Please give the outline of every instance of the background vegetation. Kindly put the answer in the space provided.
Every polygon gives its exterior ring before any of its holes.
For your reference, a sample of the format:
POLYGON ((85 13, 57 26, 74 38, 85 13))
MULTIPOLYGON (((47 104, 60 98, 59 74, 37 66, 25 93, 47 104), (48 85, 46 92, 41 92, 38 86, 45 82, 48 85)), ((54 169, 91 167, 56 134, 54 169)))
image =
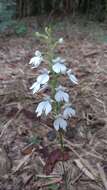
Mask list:
POLYGON ((45 14, 52 15, 57 13, 58 14, 63 14, 61 15, 69 14, 73 16, 80 15, 82 14, 93 20, 96 20, 103 21, 106 19, 107 5, 107 0, 50 0, 31 0, 0 0, 0 30, 2 31, 6 28, 12 24, 13 19, 18 18, 28 17, 33 16, 40 14, 45 14))

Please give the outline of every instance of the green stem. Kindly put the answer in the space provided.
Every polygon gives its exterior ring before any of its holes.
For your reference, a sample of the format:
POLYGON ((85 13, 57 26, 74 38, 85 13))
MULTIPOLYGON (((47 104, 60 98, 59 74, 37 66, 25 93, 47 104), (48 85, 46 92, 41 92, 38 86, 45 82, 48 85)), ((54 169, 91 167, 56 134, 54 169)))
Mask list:
MULTIPOLYGON (((49 55, 48 53, 49 68, 50 72, 51 70, 52 79, 50 83, 51 88, 52 92, 52 98, 54 99, 55 94, 56 90, 55 90, 57 85, 58 79, 59 76, 54 73, 52 69, 52 60, 54 57, 54 50, 57 44, 56 42, 53 46, 52 37, 52 36, 51 32, 47 31, 48 39, 48 43, 47 43, 49 55)), ((64 164, 64 148, 63 139, 63 135, 61 129, 59 129, 59 138, 61 147, 62 157, 62 163, 64 174, 65 190, 69 189, 67 187, 67 183, 66 172, 64 164)), ((55 113, 55 115, 58 115, 60 113, 61 109, 61 104, 57 102, 54 102, 53 105, 53 110, 55 113)))
POLYGON ((64 149, 63 136, 61 129, 59 129, 59 138, 61 147, 62 157, 62 163, 64 174, 65 190, 68 190, 67 185, 66 171, 65 169, 64 162, 64 149))

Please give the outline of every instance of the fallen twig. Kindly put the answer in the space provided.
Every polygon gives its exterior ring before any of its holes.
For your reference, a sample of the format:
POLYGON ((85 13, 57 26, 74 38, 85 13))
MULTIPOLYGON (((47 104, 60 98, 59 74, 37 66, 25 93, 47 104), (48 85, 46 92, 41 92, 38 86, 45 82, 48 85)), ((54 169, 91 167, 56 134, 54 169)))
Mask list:
POLYGON ((95 178, 91 172, 86 168, 84 166, 79 159, 76 159, 74 160, 76 164, 83 173, 92 180, 95 180, 95 178))
POLYGON ((101 178, 105 188, 105 190, 107 190, 107 180, 103 169, 99 163, 97 163, 97 165, 99 172, 101 178))
POLYGON ((42 175, 38 174, 40 175, 36 175, 36 177, 41 178, 52 178, 61 177, 57 174, 47 175, 40 174, 42 175))
POLYGON ((24 164, 28 162, 31 156, 34 151, 33 149, 32 152, 32 153, 28 155, 25 156, 25 157, 20 160, 20 162, 16 168, 13 168, 13 173, 15 173, 19 171, 24 164))
POLYGON ((97 172, 91 165, 87 160, 82 158, 82 155, 78 154, 79 153, 75 150, 74 149, 72 146, 72 145, 67 139, 66 143, 67 141, 67 145, 66 146, 73 152, 74 152, 75 155, 79 158, 81 162, 84 167, 85 168, 89 170, 89 173, 90 171, 93 176, 94 180, 98 177, 98 173, 97 172))
POLYGON ((3 128, 1 132, 0 137, 1 138, 6 130, 13 121, 13 119, 11 119, 3 126, 1 127, 3 128))
POLYGON ((71 182, 72 185, 76 183, 80 178, 83 174, 83 171, 81 171, 79 175, 72 181, 71 182))

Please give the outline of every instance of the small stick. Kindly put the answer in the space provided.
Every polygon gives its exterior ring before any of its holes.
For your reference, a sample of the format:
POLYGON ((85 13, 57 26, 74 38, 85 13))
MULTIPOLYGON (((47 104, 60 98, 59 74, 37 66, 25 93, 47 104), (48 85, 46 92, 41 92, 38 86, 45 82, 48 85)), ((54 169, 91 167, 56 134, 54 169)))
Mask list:
POLYGON ((99 163, 97 163, 97 165, 99 172, 101 178, 105 188, 105 190, 107 190, 107 180, 103 169, 99 163))
POLYGON ((92 167, 88 162, 87 163, 85 159, 83 159, 81 155, 75 150, 74 149, 69 141, 67 139, 66 143, 67 141, 67 145, 64 145, 67 147, 77 156, 85 167, 90 171, 94 178, 95 177, 96 179, 97 175, 96 170, 95 171, 93 167, 92 169, 92 167))
POLYGON ((81 171, 79 175, 72 181, 71 182, 72 185, 74 185, 80 178, 83 174, 83 171, 81 171))
POLYGON ((36 175, 36 177, 41 178, 55 178, 60 176, 58 174, 48 175, 44 175, 40 174, 42 175, 36 175))

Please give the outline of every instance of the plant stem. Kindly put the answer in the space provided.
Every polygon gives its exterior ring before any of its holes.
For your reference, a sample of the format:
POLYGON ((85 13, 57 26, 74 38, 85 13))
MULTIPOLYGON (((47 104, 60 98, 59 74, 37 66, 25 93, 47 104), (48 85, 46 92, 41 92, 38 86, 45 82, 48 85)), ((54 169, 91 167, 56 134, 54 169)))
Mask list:
POLYGON ((66 171, 65 169, 64 162, 64 149, 63 136, 61 129, 59 131, 59 138, 61 147, 62 157, 62 164, 64 175, 65 189, 66 190, 68 190, 67 185, 66 171))
MULTIPOLYGON (((56 90, 56 88, 58 81, 58 75, 55 74, 52 69, 52 63, 51 63, 54 56, 54 50, 57 44, 57 41, 54 45, 52 41, 51 30, 49 31, 47 31, 48 36, 47 47, 48 45, 48 50, 49 54, 48 52, 49 69, 51 71, 51 75, 52 79, 50 83, 51 88, 52 92, 52 98, 54 99, 55 94, 56 90)), ((61 147, 62 157, 62 163, 64 175, 65 189, 66 190, 68 190, 67 185, 66 170, 65 171, 64 160, 64 148, 63 139, 63 135, 61 129, 59 129, 59 138, 61 147)), ((57 116, 61 110, 61 104, 57 102, 55 103, 54 101, 53 106, 53 110, 56 114, 57 116)))

